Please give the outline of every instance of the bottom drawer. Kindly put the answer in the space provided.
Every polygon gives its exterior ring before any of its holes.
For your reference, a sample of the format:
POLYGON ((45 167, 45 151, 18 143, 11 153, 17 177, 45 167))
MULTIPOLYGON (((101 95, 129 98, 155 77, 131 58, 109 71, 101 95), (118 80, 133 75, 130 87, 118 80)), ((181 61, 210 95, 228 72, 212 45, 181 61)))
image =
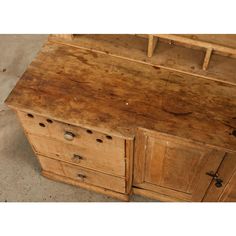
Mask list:
POLYGON ((70 178, 86 183, 112 190, 117 192, 124 193, 126 192, 125 187, 125 180, 121 178, 108 175, 100 173, 100 172, 93 171, 82 168, 72 165, 65 163, 62 164, 65 175, 70 178))

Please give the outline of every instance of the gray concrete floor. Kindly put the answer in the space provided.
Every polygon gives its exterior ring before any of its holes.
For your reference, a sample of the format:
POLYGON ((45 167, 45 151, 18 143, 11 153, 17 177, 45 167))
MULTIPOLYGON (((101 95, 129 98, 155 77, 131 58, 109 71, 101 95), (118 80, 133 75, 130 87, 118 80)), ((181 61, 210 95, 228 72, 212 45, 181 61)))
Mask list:
MULTIPOLYGON (((37 53, 46 39, 48 35, 0 35, 0 123, 0 201, 3 202, 45 202, 112 202, 116 200, 109 197, 66 184, 52 181, 40 175, 40 167, 34 154, 13 111, 7 108, 3 103, 6 98, 18 80, 37 53)), ((131 201, 151 201, 151 200, 138 196, 132 196, 131 201)))

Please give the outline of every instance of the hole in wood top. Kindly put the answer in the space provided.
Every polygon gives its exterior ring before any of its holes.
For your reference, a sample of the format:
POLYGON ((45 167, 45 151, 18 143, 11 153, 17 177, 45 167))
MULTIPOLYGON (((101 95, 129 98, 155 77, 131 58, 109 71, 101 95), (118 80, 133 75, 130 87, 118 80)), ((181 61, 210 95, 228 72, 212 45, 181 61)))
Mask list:
POLYGON ((54 122, 50 119, 47 119, 48 124, 49 123, 53 123, 54 122))
POLYGON ((45 127, 45 124, 44 123, 40 123, 38 124, 42 127, 45 127))
POLYGON ((236 137, 236 130, 233 130, 232 133, 232 135, 236 137))
POLYGON ((111 140, 113 138, 109 135, 106 135, 106 138, 111 140))
POLYGON ((91 134, 94 133, 90 130, 86 130, 87 133, 91 134))
POLYGON ((97 142, 102 143, 103 143, 103 140, 99 139, 96 139, 97 142))
POLYGON ((31 118, 35 118, 34 117, 32 114, 28 113, 27 116, 31 118))

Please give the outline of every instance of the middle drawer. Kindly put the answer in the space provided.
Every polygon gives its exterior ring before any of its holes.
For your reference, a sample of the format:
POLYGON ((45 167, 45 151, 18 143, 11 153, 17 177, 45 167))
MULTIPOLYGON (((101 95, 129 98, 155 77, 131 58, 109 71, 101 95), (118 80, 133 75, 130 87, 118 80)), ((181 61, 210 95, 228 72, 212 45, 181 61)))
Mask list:
POLYGON ((114 175, 122 177, 126 176, 125 175, 125 157, 122 158, 118 155, 117 157, 116 153, 107 152, 102 149, 97 149, 95 153, 94 149, 91 149, 89 145, 84 146, 82 145, 80 146, 71 144, 67 144, 63 142, 43 136, 39 136, 31 134, 28 134, 31 143, 37 153, 43 155, 67 162, 84 167, 95 170, 114 175))

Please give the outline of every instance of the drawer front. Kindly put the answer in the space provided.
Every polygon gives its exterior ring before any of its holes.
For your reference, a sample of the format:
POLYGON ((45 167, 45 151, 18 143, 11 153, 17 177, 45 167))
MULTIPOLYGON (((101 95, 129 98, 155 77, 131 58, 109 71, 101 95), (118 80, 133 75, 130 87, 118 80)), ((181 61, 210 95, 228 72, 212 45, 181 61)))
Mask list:
POLYGON ((109 152, 105 152, 98 149, 96 155, 95 155, 93 150, 87 146, 66 144, 66 143, 59 141, 55 139, 45 138, 44 136, 28 135, 30 141, 34 148, 37 153, 54 158, 74 164, 87 168, 96 170, 110 174, 119 176, 124 177, 125 175, 125 159, 113 155, 109 152))
POLYGON ((76 166, 65 163, 62 163, 63 169, 66 176, 75 180, 86 183, 112 190, 117 192, 124 193, 126 192, 125 185, 125 179, 124 179, 117 177, 108 175, 98 172, 93 171, 76 166))
POLYGON ((115 137, 91 130, 86 129, 68 124, 52 120, 45 117, 18 111, 18 115, 25 130, 28 133, 45 136, 60 140, 65 143, 70 144, 77 145, 81 147, 86 147, 94 151, 95 157, 100 157, 96 154, 102 152, 109 153, 111 157, 124 158, 125 156, 125 140, 121 138, 115 137))
POLYGON ((39 155, 37 156, 43 170, 47 171, 52 172, 59 175, 64 175, 64 174, 61 163, 62 162, 49 158, 39 155))

